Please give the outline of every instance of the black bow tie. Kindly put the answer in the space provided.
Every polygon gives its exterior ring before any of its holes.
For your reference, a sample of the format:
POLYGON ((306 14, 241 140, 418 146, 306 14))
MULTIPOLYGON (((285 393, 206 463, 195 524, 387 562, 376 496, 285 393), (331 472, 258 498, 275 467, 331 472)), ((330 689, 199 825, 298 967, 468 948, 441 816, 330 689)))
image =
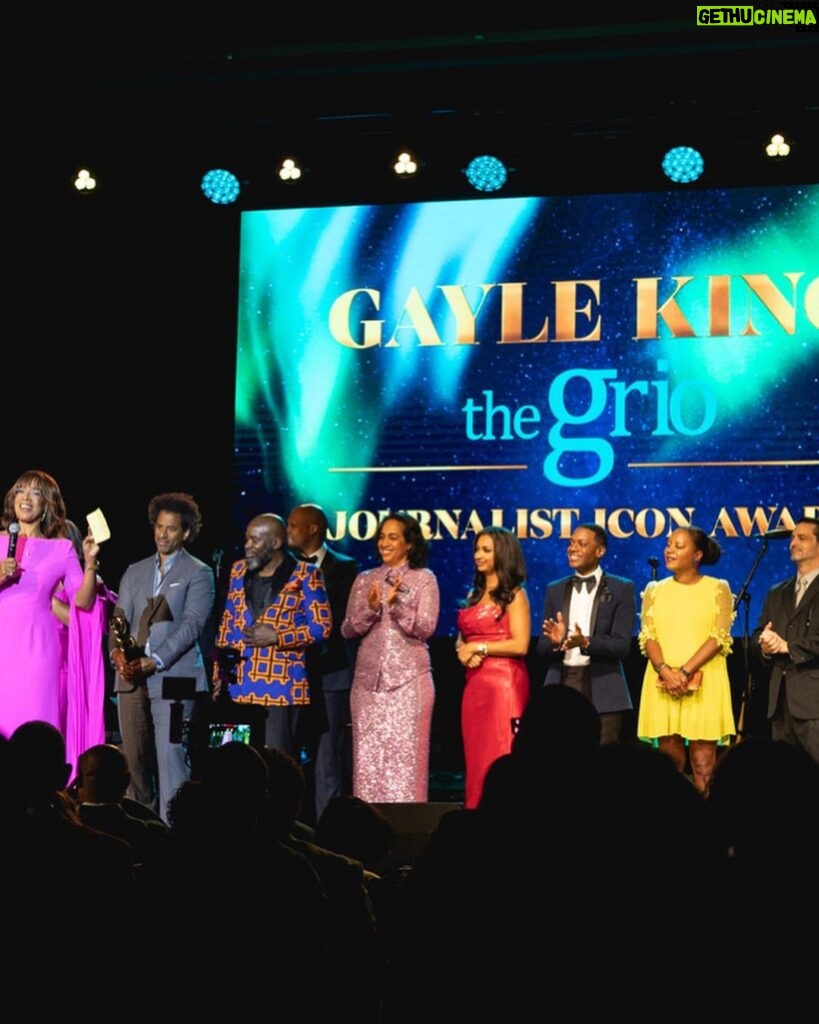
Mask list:
POLYGON ((580 591, 584 583, 588 591, 591 592, 594 588, 596 580, 594 575, 584 577, 576 574, 573 578, 573 584, 576 591, 580 591))
POLYGON ((316 555, 309 556, 299 555, 299 560, 310 563, 315 564, 318 560, 318 556, 316 555))

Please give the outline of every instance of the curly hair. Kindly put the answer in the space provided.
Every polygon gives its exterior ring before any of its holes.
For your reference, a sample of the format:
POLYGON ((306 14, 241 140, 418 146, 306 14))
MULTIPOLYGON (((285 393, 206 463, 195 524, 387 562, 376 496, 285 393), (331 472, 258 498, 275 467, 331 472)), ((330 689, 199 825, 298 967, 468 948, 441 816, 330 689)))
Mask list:
POLYGON ((168 492, 152 497, 148 505, 148 517, 151 527, 155 526, 159 513, 165 511, 179 514, 183 530, 189 532, 188 540, 192 542, 196 539, 202 527, 202 517, 197 503, 191 495, 183 492, 168 492))
POLYGON ((404 512, 390 513, 384 517, 379 525, 379 529, 375 539, 376 552, 378 548, 378 540, 384 524, 389 521, 395 521, 402 524, 405 543, 409 544, 408 561, 410 568, 416 569, 425 567, 427 563, 429 545, 422 532, 420 524, 416 518, 404 512))
MULTIPOLYGON (((487 536, 492 539, 494 551, 494 570, 498 579, 498 585, 488 594, 503 611, 512 601, 516 591, 525 581, 526 577, 525 561, 520 543, 516 535, 509 529, 498 526, 490 526, 479 531, 475 538, 474 550, 482 537, 487 536)), ((476 571, 471 589, 465 603, 471 605, 479 603, 486 591, 487 582, 485 573, 476 571)))
POLYGON ((5 528, 16 519, 14 507, 15 492, 22 486, 35 486, 41 491, 44 507, 41 525, 43 536, 50 539, 67 537, 66 520, 66 506, 58 484, 52 476, 43 470, 34 469, 23 472, 5 495, 3 514, 3 524, 5 528))

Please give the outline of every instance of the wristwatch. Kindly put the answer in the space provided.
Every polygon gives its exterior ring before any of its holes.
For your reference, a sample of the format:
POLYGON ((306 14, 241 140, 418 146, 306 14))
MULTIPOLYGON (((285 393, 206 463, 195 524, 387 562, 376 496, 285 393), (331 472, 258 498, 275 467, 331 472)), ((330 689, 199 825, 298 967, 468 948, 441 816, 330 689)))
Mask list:
POLYGON ((477 650, 478 654, 485 658, 488 654, 488 644, 485 642, 483 642, 478 645, 477 650))

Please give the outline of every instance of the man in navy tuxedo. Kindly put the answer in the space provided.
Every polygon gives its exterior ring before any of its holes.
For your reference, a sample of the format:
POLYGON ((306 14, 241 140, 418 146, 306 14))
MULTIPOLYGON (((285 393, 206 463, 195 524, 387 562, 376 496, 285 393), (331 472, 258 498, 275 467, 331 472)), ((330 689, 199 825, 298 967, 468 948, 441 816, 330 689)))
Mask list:
POLYGON ((789 544, 790 557, 796 568, 796 574, 773 586, 767 593, 758 625, 753 635, 751 649, 770 670, 768 701, 768 716, 771 720, 772 738, 801 746, 819 763, 819 519, 805 516, 796 522, 789 544))
POLYGON ((329 639, 322 643, 311 645, 307 651, 307 666, 311 695, 311 712, 316 738, 314 774, 316 822, 331 798, 351 791, 351 736, 349 703, 354 655, 349 643, 341 636, 340 627, 344 619, 349 595, 358 571, 358 564, 354 559, 327 546, 328 521, 325 512, 317 504, 305 503, 295 507, 289 514, 287 524, 288 544, 298 558, 314 562, 322 571, 332 614, 332 631, 329 639))
POLYGON ((573 574, 551 582, 548 586, 543 609, 542 634, 537 643, 537 653, 549 660, 544 685, 564 684, 583 693, 594 705, 601 718, 601 744, 616 742, 620 739, 623 712, 633 708, 623 664, 629 653, 636 619, 636 608, 633 581, 605 573, 600 564, 607 548, 607 533, 595 523, 580 524, 573 532, 568 545, 568 561, 573 574))

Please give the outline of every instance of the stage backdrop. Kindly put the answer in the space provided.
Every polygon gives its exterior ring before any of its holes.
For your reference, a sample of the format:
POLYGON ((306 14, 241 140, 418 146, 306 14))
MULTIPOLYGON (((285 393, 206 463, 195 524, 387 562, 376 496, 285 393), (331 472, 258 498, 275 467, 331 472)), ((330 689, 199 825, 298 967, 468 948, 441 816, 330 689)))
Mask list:
POLYGON ((408 510, 422 521, 432 542, 429 563, 442 587, 439 635, 454 633, 455 612, 471 581, 473 534, 484 525, 501 524, 518 532, 527 562, 536 633, 546 583, 566 571, 566 540, 579 521, 594 520, 611 533, 605 568, 634 579, 641 591, 657 558, 662 578, 664 539, 675 526, 693 521, 719 540, 724 555, 712 572, 728 579, 736 595, 748 583, 734 632, 756 624, 766 588, 791 572, 786 540, 761 541, 766 530, 790 527, 801 514, 818 514, 819 184, 798 187, 516 198, 243 212, 241 223, 234 480, 236 536, 258 511, 286 512, 299 501, 316 501, 326 508, 335 540, 367 567, 377 562, 372 541, 386 510, 408 510))

